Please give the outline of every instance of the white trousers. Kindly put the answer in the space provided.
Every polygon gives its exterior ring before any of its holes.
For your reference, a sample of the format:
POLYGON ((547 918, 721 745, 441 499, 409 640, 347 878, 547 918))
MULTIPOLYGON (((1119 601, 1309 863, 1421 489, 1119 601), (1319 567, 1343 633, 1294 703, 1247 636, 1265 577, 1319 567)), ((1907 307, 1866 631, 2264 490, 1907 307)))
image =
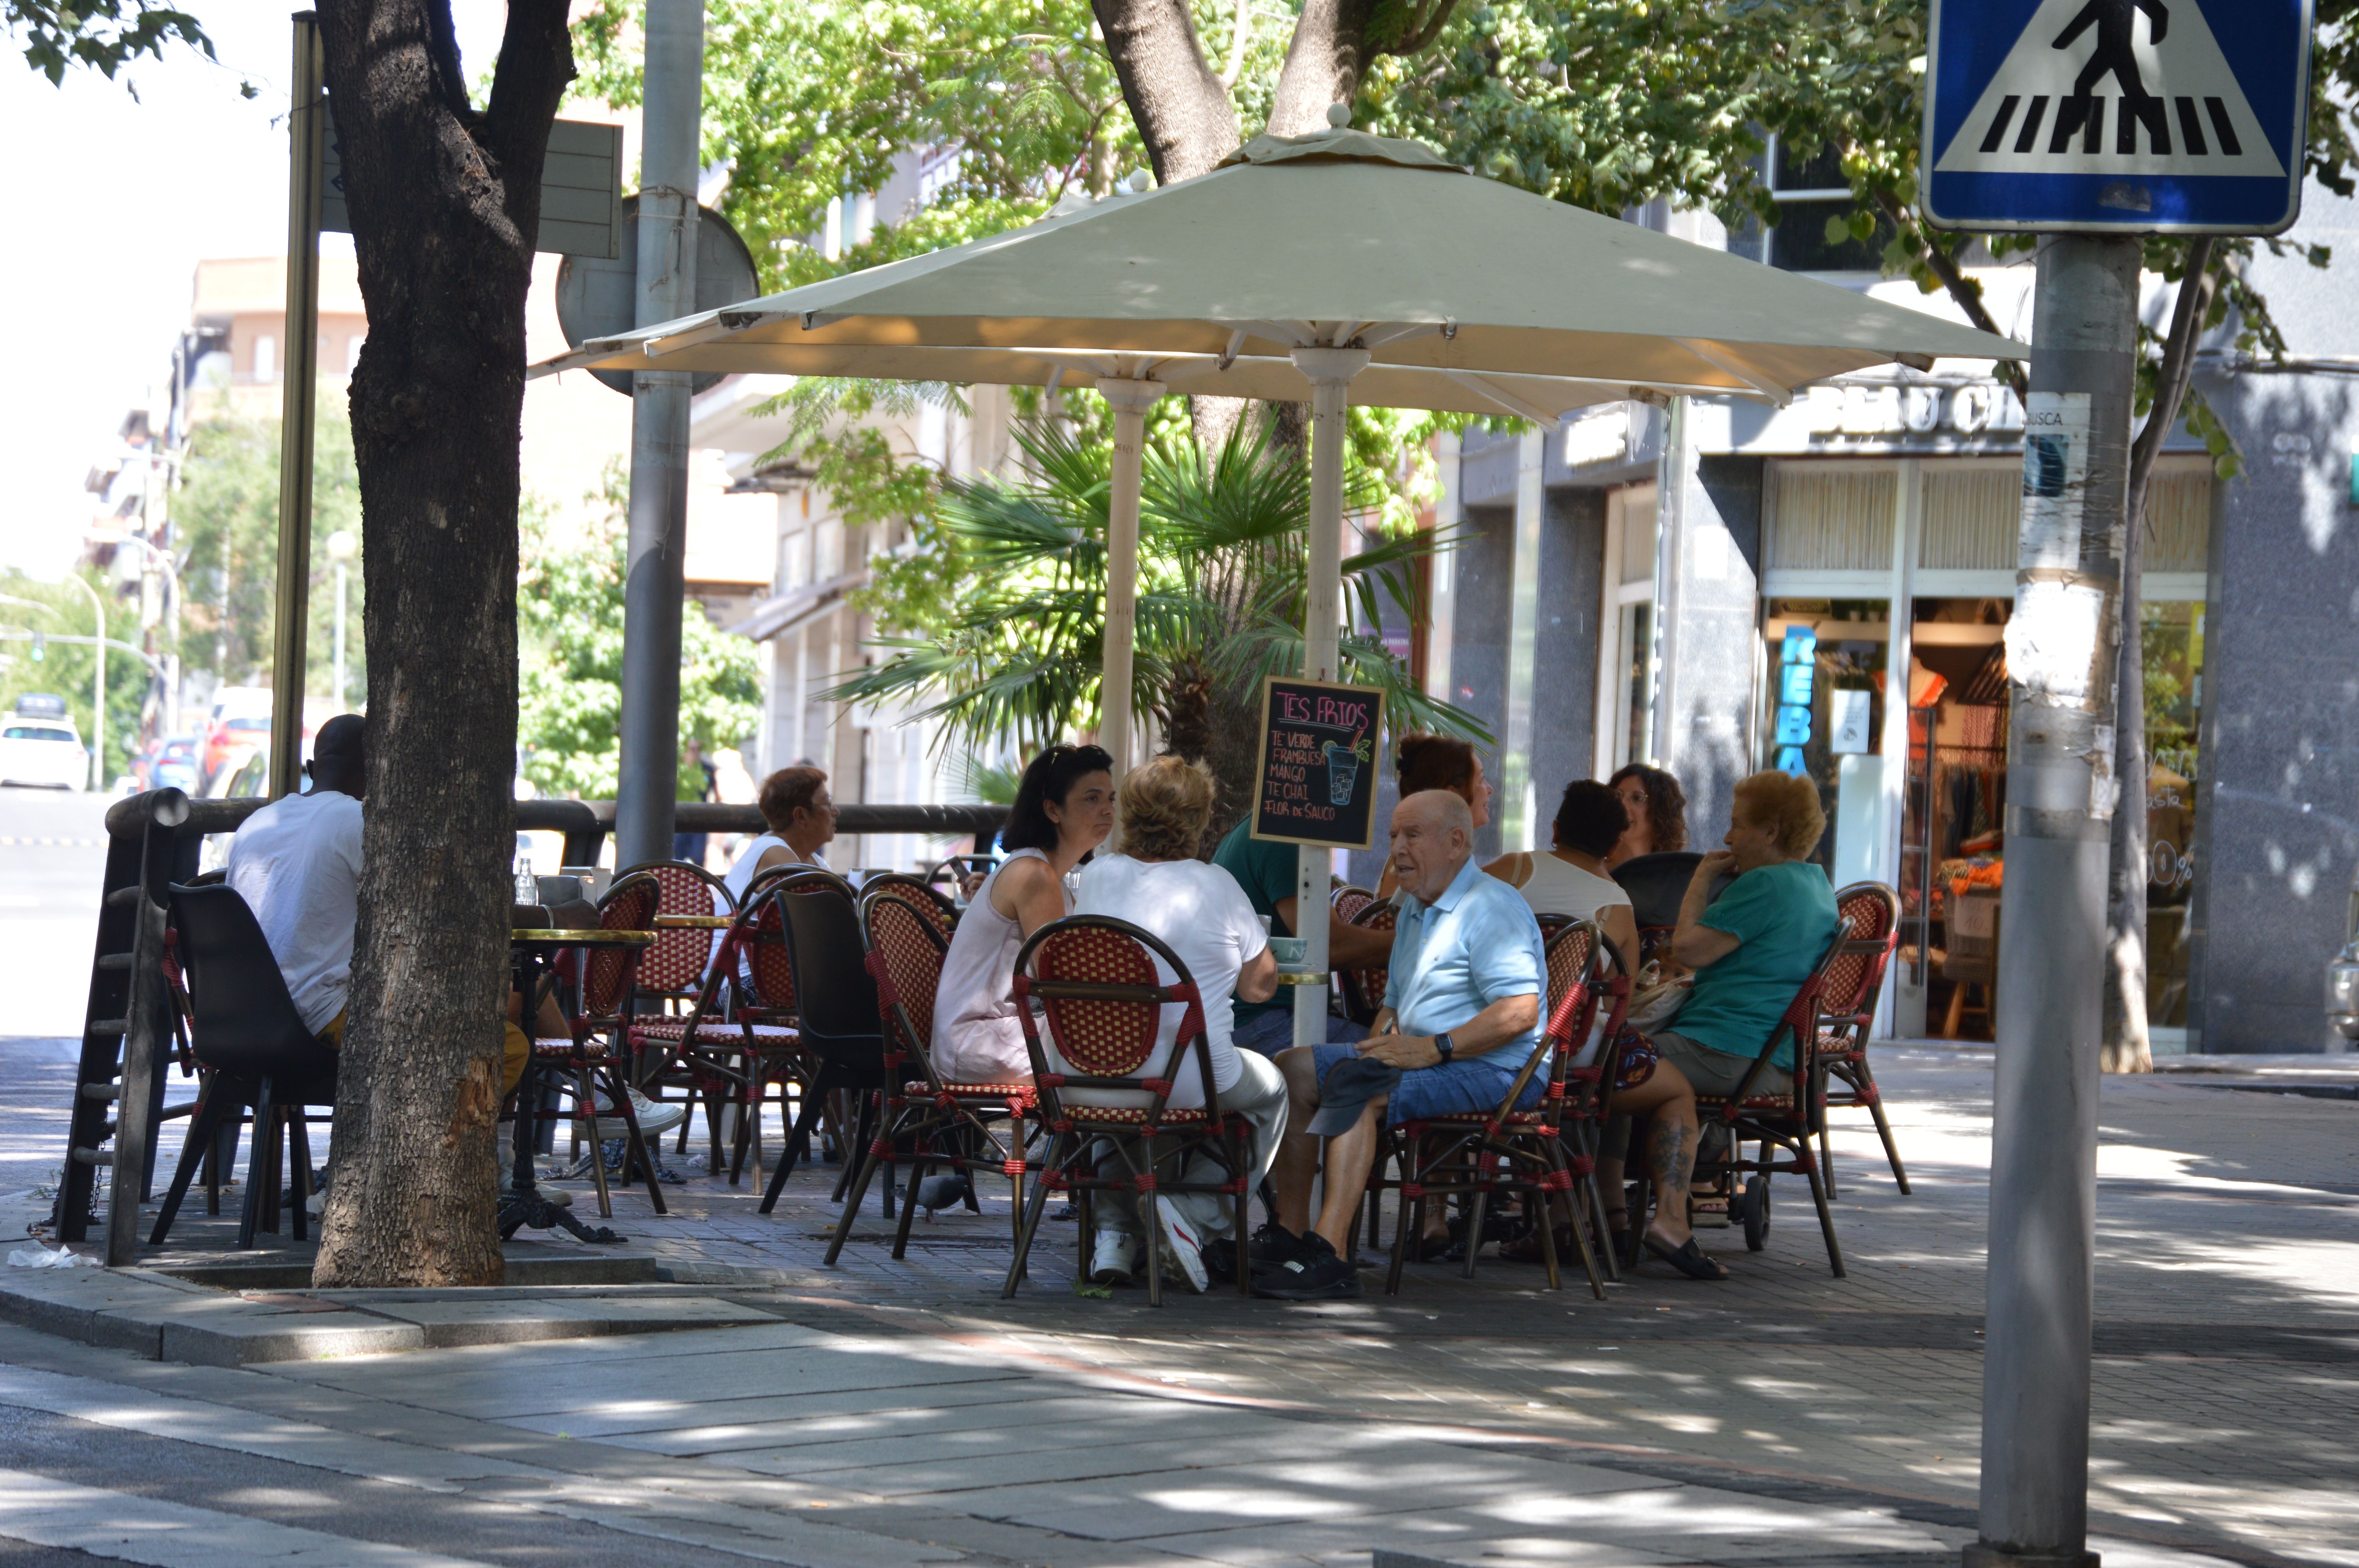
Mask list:
MULTIPOLYGON (((1283 1076, 1269 1059, 1250 1052, 1235 1053, 1243 1073, 1235 1085, 1219 1096, 1223 1111, 1243 1115, 1248 1123, 1247 1203, 1274 1162, 1288 1121, 1289 1097, 1283 1076)), ((1229 1238, 1234 1233, 1232 1200, 1224 1194, 1164 1192, 1158 1201, 1201 1235, 1229 1238)), ((1136 1194, 1111 1191, 1094 1195, 1095 1222, 1102 1230, 1143 1235, 1136 1194)), ((1222 1173, 1213 1160, 1201 1152, 1190 1156, 1181 1179, 1219 1180, 1222 1173)), ((1120 1157, 1110 1152, 1101 1170, 1120 1168, 1120 1157)))

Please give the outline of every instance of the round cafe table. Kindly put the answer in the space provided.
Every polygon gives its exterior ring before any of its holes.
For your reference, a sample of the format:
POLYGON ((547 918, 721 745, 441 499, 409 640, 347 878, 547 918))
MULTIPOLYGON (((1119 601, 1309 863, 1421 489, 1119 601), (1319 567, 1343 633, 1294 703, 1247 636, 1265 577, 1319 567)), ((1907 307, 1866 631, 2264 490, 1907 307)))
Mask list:
MULTIPOLYGON (((516 989, 526 1000, 523 1026, 531 1038, 540 1006, 556 982, 554 968, 557 957, 567 949, 644 950, 658 939, 656 931, 516 926, 511 930, 510 951, 516 989)), ((516 1091, 517 1111, 510 1191, 502 1195, 498 1211, 499 1232, 504 1240, 520 1227, 561 1227, 585 1240, 621 1240, 609 1230, 593 1234, 564 1208, 539 1198, 532 1167, 537 1139, 526 1130, 526 1107, 538 1107, 541 1093, 537 1055, 528 1054, 516 1091)), ((592 1150, 592 1158, 603 1162, 603 1152, 592 1150)))

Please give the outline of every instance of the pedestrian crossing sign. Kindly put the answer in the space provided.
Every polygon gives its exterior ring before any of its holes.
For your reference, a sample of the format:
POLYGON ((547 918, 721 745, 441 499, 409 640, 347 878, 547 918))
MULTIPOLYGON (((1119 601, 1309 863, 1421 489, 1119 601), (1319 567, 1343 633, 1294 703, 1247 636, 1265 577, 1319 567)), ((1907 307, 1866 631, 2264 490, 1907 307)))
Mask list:
POLYGON ((1932 0, 1921 169, 1922 210, 1934 227, 1986 231, 2271 233, 2288 228, 2299 213, 2309 87, 2312 0, 1932 0))

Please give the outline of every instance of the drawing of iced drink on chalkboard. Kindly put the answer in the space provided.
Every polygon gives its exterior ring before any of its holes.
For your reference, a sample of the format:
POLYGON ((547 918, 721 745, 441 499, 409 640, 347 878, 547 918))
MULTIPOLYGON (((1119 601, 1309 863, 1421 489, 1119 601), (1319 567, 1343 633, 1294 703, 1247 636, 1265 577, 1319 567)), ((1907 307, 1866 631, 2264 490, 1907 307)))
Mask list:
POLYGON ((1359 767, 1370 758, 1370 743, 1364 730, 1357 734, 1352 743, 1345 745, 1332 741, 1324 742, 1322 749, 1328 772, 1331 805, 1347 806, 1352 800, 1359 767))

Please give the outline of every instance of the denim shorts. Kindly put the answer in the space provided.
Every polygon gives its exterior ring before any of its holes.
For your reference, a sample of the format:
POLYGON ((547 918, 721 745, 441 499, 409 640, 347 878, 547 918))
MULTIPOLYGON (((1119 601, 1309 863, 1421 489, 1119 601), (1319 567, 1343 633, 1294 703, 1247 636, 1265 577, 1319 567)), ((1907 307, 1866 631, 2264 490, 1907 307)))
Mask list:
MULTIPOLYGON (((1477 1058, 1407 1070, 1387 1101, 1386 1120, 1396 1123, 1452 1114, 1478 1114, 1495 1110, 1512 1085, 1520 1064, 1512 1068, 1497 1066, 1477 1058)), ((1353 1044, 1340 1043, 1315 1045, 1313 1060, 1321 1082, 1336 1065, 1356 1054, 1353 1044)), ((1537 1073, 1517 1101, 1516 1108, 1528 1109, 1538 1105, 1545 1089, 1544 1079, 1537 1073)))

